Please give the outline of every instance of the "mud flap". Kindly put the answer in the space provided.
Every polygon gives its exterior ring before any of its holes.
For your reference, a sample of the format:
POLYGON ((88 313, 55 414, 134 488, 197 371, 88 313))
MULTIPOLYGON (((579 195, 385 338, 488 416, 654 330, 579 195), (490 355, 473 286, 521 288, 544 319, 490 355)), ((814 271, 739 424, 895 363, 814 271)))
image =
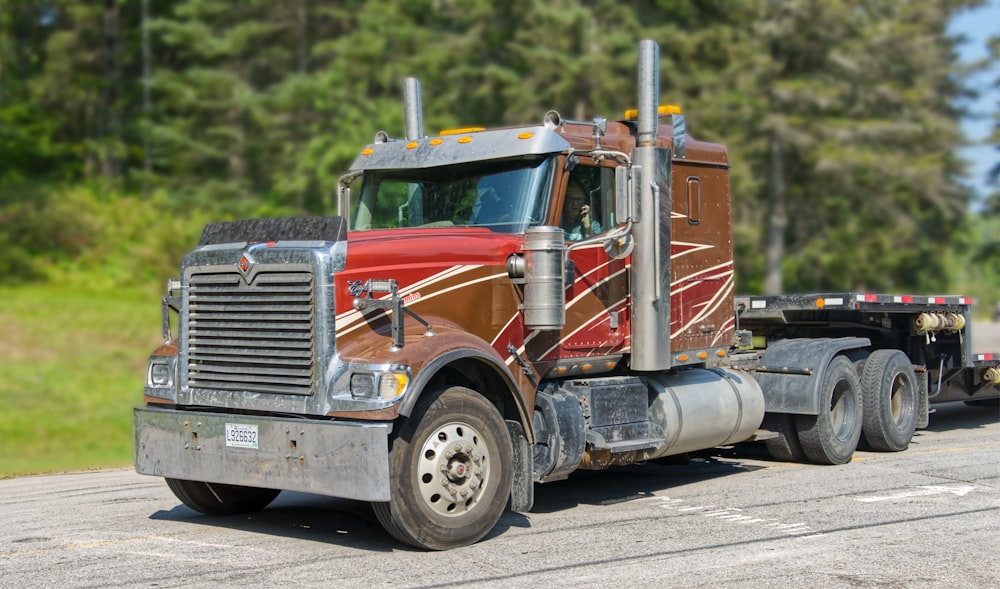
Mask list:
POLYGON ((918 403, 916 429, 926 429, 929 424, 929 415, 931 412, 929 406, 929 384, 926 370, 921 367, 914 366, 918 377, 918 403))
POLYGON ((510 498, 510 510, 519 513, 528 513, 532 509, 534 498, 533 463, 531 448, 525 435, 522 425, 515 421, 505 420, 511 438, 513 450, 513 462, 512 466, 513 476, 510 498))

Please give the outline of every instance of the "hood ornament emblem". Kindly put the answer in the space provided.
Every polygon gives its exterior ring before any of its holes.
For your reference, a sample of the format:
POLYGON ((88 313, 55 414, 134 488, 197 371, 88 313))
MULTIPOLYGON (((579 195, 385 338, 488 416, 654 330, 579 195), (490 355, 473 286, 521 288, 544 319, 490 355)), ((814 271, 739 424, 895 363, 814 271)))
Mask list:
POLYGON ((256 262, 248 252, 245 252, 237 263, 236 265, 245 281, 247 281, 250 273, 256 264, 256 262))

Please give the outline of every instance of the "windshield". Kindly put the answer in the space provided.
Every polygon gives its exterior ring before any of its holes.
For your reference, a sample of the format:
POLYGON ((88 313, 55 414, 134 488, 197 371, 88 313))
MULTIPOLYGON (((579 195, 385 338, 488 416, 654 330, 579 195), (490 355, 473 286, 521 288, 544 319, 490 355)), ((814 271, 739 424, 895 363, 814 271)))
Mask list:
POLYGON ((485 227, 498 232, 522 233, 528 226, 541 223, 546 215, 551 182, 551 158, 533 158, 485 162, 421 169, 365 171, 357 199, 352 191, 352 230, 395 228, 470 226, 485 227))

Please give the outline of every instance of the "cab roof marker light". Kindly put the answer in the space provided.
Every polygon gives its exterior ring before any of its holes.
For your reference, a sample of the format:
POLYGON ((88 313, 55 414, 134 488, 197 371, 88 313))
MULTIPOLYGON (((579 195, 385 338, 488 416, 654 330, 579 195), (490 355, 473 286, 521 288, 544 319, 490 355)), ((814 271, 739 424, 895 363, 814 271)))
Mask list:
MULTIPOLYGON (((657 114, 661 117, 671 115, 678 115, 682 114, 682 109, 677 105, 666 104, 658 106, 657 114)), ((624 117, 626 121, 633 121, 638 119, 638 109, 636 108, 625 110, 624 117)))
POLYGON ((480 132, 487 129, 484 127, 466 127, 468 128, 463 128, 443 130, 438 134, 441 136, 450 136, 466 134, 480 132))
POLYGON ((432 146, 437 146, 443 144, 444 140, 440 138, 436 138, 429 141, 429 145, 432 146))

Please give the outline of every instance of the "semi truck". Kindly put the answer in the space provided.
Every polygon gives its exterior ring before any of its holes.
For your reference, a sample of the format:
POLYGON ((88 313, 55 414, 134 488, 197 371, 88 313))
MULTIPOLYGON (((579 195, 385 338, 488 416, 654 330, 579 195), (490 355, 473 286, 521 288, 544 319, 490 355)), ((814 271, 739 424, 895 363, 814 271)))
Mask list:
POLYGON ((264 509, 284 489, 371 502, 376 519, 397 541, 439 551, 474 543, 490 532, 505 511, 530 512, 536 485, 564 479, 575 471, 659 460, 728 444, 759 440, 776 459, 843 465, 857 449, 901 452, 928 422, 933 402, 993 402, 1000 397, 1000 356, 971 352, 969 297, 889 295, 854 292, 761 296, 735 295, 728 150, 690 135, 680 108, 659 105, 659 49, 655 41, 640 42, 637 108, 618 120, 572 121, 551 110, 539 124, 495 129, 467 128, 424 134, 419 80, 404 80, 404 138, 378 132, 338 183, 337 215, 221 222, 207 225, 162 299, 164 343, 150 355, 142 406, 134 409, 135 467, 138 473, 162 477, 178 499, 193 510, 216 516, 264 509))

